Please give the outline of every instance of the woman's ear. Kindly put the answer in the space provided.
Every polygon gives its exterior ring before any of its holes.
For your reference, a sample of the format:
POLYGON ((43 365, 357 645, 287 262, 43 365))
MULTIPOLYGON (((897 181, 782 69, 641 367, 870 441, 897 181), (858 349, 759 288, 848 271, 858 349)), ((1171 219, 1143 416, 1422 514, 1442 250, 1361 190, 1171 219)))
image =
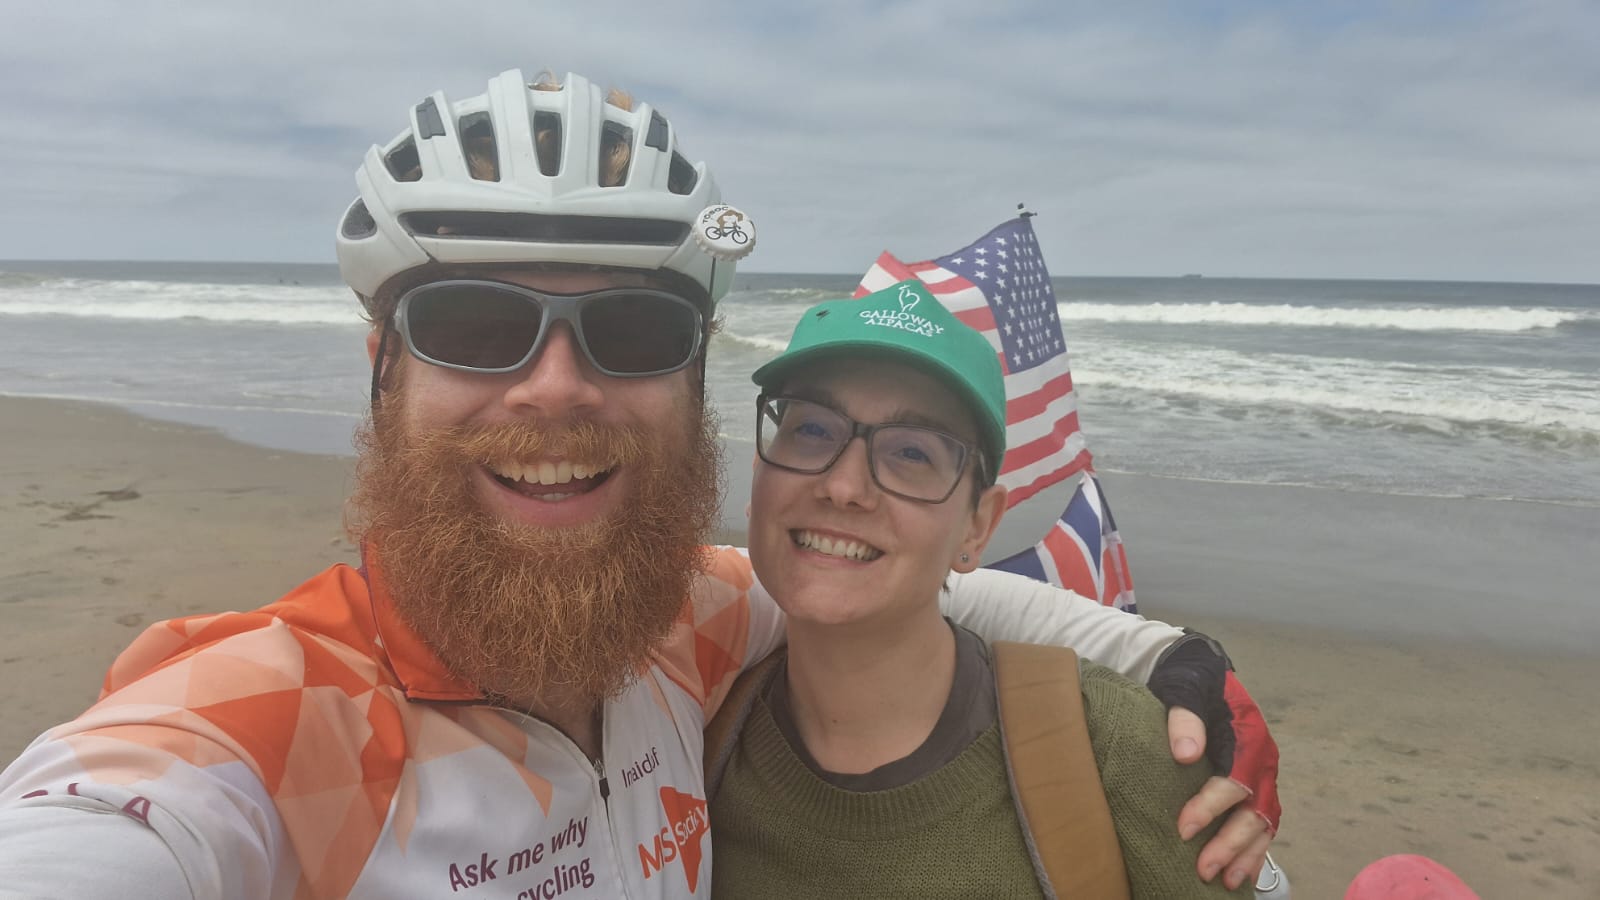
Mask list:
POLYGON ((1006 506, 1007 488, 998 484, 985 489, 980 495, 971 514, 967 534, 960 546, 958 555, 950 568, 961 573, 968 573, 981 566, 981 553, 993 536, 1005 512, 1006 506))

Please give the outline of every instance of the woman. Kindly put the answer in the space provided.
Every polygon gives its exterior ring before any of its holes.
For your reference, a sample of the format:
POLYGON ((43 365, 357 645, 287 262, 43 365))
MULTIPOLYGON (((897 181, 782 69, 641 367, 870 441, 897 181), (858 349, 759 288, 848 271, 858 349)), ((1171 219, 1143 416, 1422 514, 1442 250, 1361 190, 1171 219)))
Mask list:
MULTIPOLYGON (((759 457, 751 501, 750 557, 758 575, 788 615, 788 647, 750 674, 753 702, 723 706, 738 735, 722 752, 708 743, 708 790, 715 829, 714 892, 721 896, 1039 896, 1051 893, 1014 800, 999 726, 990 648, 941 617, 937 598, 948 571, 973 571, 1005 508, 1005 488, 994 483, 1005 451, 1005 395, 999 363, 987 339, 963 325, 916 282, 905 282, 859 300, 824 303, 805 313, 785 353, 757 371, 759 457)), ((1086 718, 1133 897, 1225 896, 1223 885, 1201 883, 1194 871, 1199 842, 1182 842, 1172 824, 1182 803, 1211 773, 1205 765, 1180 768, 1169 758, 1163 706, 1144 689, 1099 666, 1084 664, 1080 673, 1086 718)))

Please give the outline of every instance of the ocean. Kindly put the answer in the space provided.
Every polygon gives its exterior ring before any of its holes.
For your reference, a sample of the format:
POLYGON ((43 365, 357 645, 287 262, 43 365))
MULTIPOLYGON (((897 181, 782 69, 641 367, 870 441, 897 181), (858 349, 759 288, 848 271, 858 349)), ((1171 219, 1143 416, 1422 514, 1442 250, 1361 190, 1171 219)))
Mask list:
MULTIPOLYGON (((1315 486, 1363 492, 1600 506, 1600 285, 1183 278, 1054 278, 1079 398, 1081 423, 1099 469, 1188 479, 1315 486)), ((242 441, 278 449, 346 454, 367 402, 368 376, 359 306, 331 265, 0 261, 0 394, 109 402, 145 415, 217 428, 242 441)), ((742 274, 720 308, 726 323, 712 343, 707 382, 728 440, 752 441, 754 392, 748 373, 781 350, 800 312, 816 301, 849 294, 857 279, 848 275, 742 274)))

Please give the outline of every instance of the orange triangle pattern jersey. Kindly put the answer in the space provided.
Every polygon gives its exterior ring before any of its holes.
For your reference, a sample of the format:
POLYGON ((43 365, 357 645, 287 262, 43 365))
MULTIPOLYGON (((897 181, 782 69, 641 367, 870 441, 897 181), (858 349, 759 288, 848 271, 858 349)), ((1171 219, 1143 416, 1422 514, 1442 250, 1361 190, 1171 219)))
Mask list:
MULTIPOLYGON (((100 701, 77 719, 44 733, 0 777, 0 834, 50 834, 44 845, 0 841, 0 872, 50 862, 52 891, 74 896, 71 882, 106 874, 86 862, 78 833, 104 851, 104 829, 30 830, 46 818, 57 827, 82 811, 86 825, 125 824, 119 839, 153 833, 170 850, 194 898, 272 898, 429 896, 481 900, 560 900, 709 896, 712 852, 702 769, 704 723, 721 703, 738 672, 765 657, 781 642, 782 616, 770 595, 757 583, 742 549, 718 548, 664 645, 625 690, 604 707, 603 758, 597 766, 560 732, 539 719, 488 704, 474 687, 453 677, 397 616, 379 578, 334 565, 270 606, 250 612, 191 617, 152 625, 112 664, 100 701)), ((950 577, 949 616, 987 639, 1063 643, 1141 682, 1180 631, 1019 576, 981 570, 950 577)), ((111 854, 101 866, 148 874, 111 854)))
POLYGON ((711 851, 702 772, 703 722, 740 669, 768 653, 780 641, 781 619, 771 601, 750 604, 751 570, 741 552, 723 550, 656 659, 604 712, 603 761, 597 766, 557 730, 543 721, 484 703, 475 688, 454 678, 397 617, 383 591, 350 566, 334 566, 260 611, 176 619, 151 627, 115 661, 99 702, 79 718, 42 735, 0 779, 0 799, 8 804, 95 804, 155 829, 176 856, 195 896, 350 897, 416 896, 523 899, 708 896, 711 851))

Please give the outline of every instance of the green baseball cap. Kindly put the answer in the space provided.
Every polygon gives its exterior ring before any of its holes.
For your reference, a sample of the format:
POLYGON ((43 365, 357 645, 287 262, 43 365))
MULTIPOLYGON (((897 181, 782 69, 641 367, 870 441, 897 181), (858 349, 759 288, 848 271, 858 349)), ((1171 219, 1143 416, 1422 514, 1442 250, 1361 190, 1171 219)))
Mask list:
POLYGON ((801 318, 784 353, 757 369, 751 379, 763 389, 776 388, 799 367, 824 359, 848 356, 894 359, 941 379, 971 406, 981 432, 980 436, 994 471, 998 471, 1006 446, 1006 402, 1003 375, 996 350, 983 335, 961 322, 931 295, 921 281, 907 280, 859 298, 827 301, 808 309, 801 318))

